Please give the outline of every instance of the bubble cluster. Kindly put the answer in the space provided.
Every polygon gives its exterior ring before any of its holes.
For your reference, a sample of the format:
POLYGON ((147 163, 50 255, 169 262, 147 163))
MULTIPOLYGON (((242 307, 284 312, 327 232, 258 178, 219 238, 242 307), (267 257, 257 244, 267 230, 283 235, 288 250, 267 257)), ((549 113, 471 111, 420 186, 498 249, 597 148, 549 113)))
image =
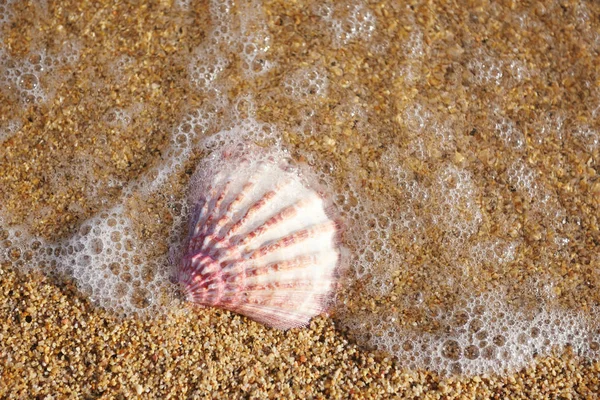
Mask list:
POLYGON ((195 49, 188 67, 189 71, 190 81, 195 84, 199 89, 208 90, 212 88, 211 86, 220 75, 223 70, 229 66, 231 62, 231 58, 227 51, 236 40, 236 32, 232 31, 234 18, 232 14, 232 3, 228 1, 212 1, 209 5, 212 27, 208 34, 208 39, 201 45, 195 49))
POLYGON ((392 225, 396 223, 394 218, 389 211, 363 200, 358 200, 360 195, 356 187, 337 197, 337 207, 344 207, 349 201, 356 200, 356 205, 345 212, 345 221, 351 226, 345 238, 352 251, 351 269, 358 280, 369 276, 364 289, 374 296, 379 296, 387 294, 393 286, 393 279, 394 273, 403 267, 404 257, 395 249, 390 241, 391 236, 395 229, 392 225), (376 211, 371 214, 370 211, 376 211))
POLYGON ((189 10, 191 6, 192 2, 192 0, 175 0, 174 2, 174 6, 178 7, 184 10, 189 10))
POLYGON ((549 311, 540 307, 535 313, 513 308, 502 293, 492 291, 482 295, 467 297, 462 305, 449 312, 434 315, 435 321, 441 325, 443 334, 412 332, 391 314, 383 319, 381 315, 365 314, 354 320, 347 321, 348 327, 354 332, 358 332, 373 346, 396 356, 408 368, 414 369, 421 368, 432 369, 444 374, 456 374, 479 375, 492 372, 499 373, 512 370, 532 361, 537 354, 549 354, 555 347, 571 346, 578 355, 598 356, 600 335, 588 326, 583 317, 574 312, 557 310, 549 311))
POLYGON ((0 126, 0 142, 1 142, 8 139, 18 132, 22 125, 22 123, 18 120, 12 119, 14 120, 9 120, 4 126, 0 126))
POLYGON ((212 27, 210 40, 211 44, 220 43, 229 43, 236 40, 236 33, 235 29, 239 26, 239 21, 236 21, 236 17, 233 10, 234 2, 230 0, 213 0, 209 2, 209 10, 211 17, 212 27))
POLYGON ((524 61, 518 59, 514 59, 509 62, 506 66, 512 80, 515 84, 526 80, 530 78, 531 74, 529 69, 524 61))
POLYGON ((453 120, 449 118, 445 120, 441 120, 436 117, 434 112, 422 104, 418 103, 414 103, 407 106, 397 117, 397 121, 406 131, 409 141, 407 149, 410 154, 422 160, 426 160, 430 158, 438 158, 445 155, 453 154, 456 149, 455 137, 452 127, 453 120))
POLYGON ((419 59, 425 56, 425 50, 423 34, 421 29, 417 28, 418 29, 411 30, 408 37, 403 46, 405 49, 405 56, 410 59, 419 59))
POLYGON ((471 262, 477 264, 490 266, 499 273, 505 265, 512 262, 516 259, 520 244, 520 241, 516 240, 510 241, 497 238, 484 241, 478 241, 469 248, 471 262))
POLYGON ((163 161, 149 169, 127 192, 132 192, 136 190, 140 190, 146 194, 155 191, 167 182, 172 175, 183 167, 192 154, 193 150, 197 148, 199 138, 220 128, 220 122, 222 121, 219 117, 223 115, 229 103, 222 97, 206 103, 201 107, 189 113, 183 117, 181 122, 175 127, 169 137, 168 146, 164 151, 161 157, 163 161))
POLYGON ((562 140, 563 138, 566 117, 560 113, 547 113, 539 116, 539 119, 536 124, 538 128, 533 132, 533 136, 539 145, 550 140, 562 140))
POLYGON ((10 21, 10 20, 13 16, 13 12, 11 8, 12 4, 13 4, 18 0, 5 0, 0 3, 0 27, 4 24, 10 21))
POLYGON ((427 185, 420 183, 414 173, 409 167, 397 164, 398 154, 390 152, 382 158, 386 165, 390 165, 390 173, 392 178, 405 197, 406 201, 405 205, 401 207, 396 217, 395 225, 398 230, 397 234, 404 238, 410 243, 422 244, 429 240, 424 233, 426 227, 435 227, 441 233, 442 247, 443 251, 453 260, 458 254, 463 254, 468 247, 467 242, 479 229, 483 221, 482 211, 478 201, 481 195, 469 172, 450 163, 441 166, 433 176, 431 184, 427 185))
POLYGON ((361 1, 356 1, 348 3, 337 3, 327 1, 318 3, 314 8, 312 12, 322 19, 324 27, 331 35, 334 46, 339 47, 345 46, 353 41, 368 40, 370 39, 377 26, 377 21, 375 16, 371 10, 361 1))
MULTIPOLYGON (((441 275, 429 278, 434 288, 442 284, 460 288, 463 271, 485 271, 504 275, 506 267, 517 261, 523 244, 522 240, 491 236, 486 240, 476 239, 477 233, 483 226, 484 213, 480 204, 482 193, 471 173, 450 162, 443 163, 433 170, 430 179, 420 179, 413 166, 406 162, 406 152, 390 149, 383 154, 381 161, 388 169, 390 180, 400 191, 404 202, 396 210, 380 198, 377 203, 368 201, 358 182, 350 180, 335 199, 350 227, 346 240, 353 252, 351 266, 362 292, 391 303, 374 311, 363 311, 339 307, 338 319, 360 343, 396 356, 403 365, 409 368, 425 368, 445 374, 479 374, 493 372, 500 373, 522 367, 536 356, 570 345, 579 353, 595 356, 598 350, 598 335, 584 315, 547 306, 544 301, 554 299, 542 290, 541 281, 532 283, 529 292, 540 293, 539 302, 534 310, 507 297, 504 287, 477 295, 461 294, 452 309, 432 307, 423 300, 432 294, 407 291, 404 298, 396 299, 397 288, 408 283, 397 279, 413 279, 420 274, 415 268, 430 272, 438 269, 441 275), (443 257, 435 261, 439 268, 428 262, 416 264, 410 251, 406 253, 401 250, 415 246, 438 247, 443 257), (429 326, 438 327, 431 332, 420 329, 420 324, 404 325, 401 311, 423 314, 429 326), (427 237, 431 229, 439 230, 439 236, 427 237), (441 243, 433 242, 435 237, 441 237, 441 243)), ((506 172, 512 189, 532 197, 533 209, 550 222, 547 226, 557 232, 565 214, 554 196, 542 184, 536 171, 522 162, 514 162, 506 172)), ((434 114, 417 104, 404 114, 403 123, 418 135, 429 130, 434 114)), ((424 160, 431 160, 431 153, 422 153, 424 160)))
MULTIPOLYGON (((415 268, 433 271, 434 265, 404 265, 398 249, 393 247, 380 248, 372 245, 392 231, 391 237, 404 237, 409 245, 440 246, 445 261, 442 276, 430 277, 440 283, 447 282, 452 287, 461 285, 461 271, 486 270, 503 275, 508 265, 517 261, 522 244, 521 239, 508 240, 501 237, 473 241, 483 222, 483 211, 479 203, 481 193, 470 173, 451 163, 442 164, 432 175, 430 184, 419 182, 412 168, 399 161, 403 154, 391 149, 383 155, 382 162, 388 167, 391 180, 400 188, 406 202, 396 214, 389 214, 364 199, 353 186, 355 208, 361 211, 350 218, 351 230, 358 238, 349 237, 348 241, 359 245, 353 260, 354 272, 361 281, 361 290, 391 300, 393 304, 373 312, 349 311, 343 308, 338 316, 341 322, 359 342, 394 355, 406 367, 432 369, 444 374, 480 374, 492 372, 500 373, 522 367, 537 355, 570 346, 579 354, 597 358, 600 334, 583 314, 552 307, 544 303, 556 297, 552 288, 540 280, 531 282, 524 293, 539 293, 533 309, 512 293, 510 300, 503 287, 476 295, 463 294, 452 309, 437 308, 424 304, 424 293, 410 292, 405 299, 395 300, 397 277, 411 277, 417 275, 409 270, 415 268), (433 332, 404 324, 396 307, 425 315, 428 325, 437 327, 433 332), (440 230, 443 244, 436 244, 422 233, 433 228, 440 230), (360 241, 361 235, 360 231, 367 239, 360 241), (372 215, 380 216, 373 221, 372 215)), ((531 199, 531 209, 535 216, 547 221, 547 229, 552 229, 558 239, 565 214, 554 196, 542 184, 537 172, 523 162, 514 162, 506 172, 512 189, 531 199)), ((413 118, 413 130, 423 129, 428 118, 413 118)))
POLYGON ((547 248, 548 251, 557 251, 561 250, 568 244, 569 240, 562 232, 567 220, 567 213, 564 208, 560 203, 555 192, 548 188, 544 184, 539 173, 534 169, 527 165, 525 160, 517 160, 508 167, 506 173, 508 182, 511 190, 515 191, 523 196, 523 200, 528 204, 528 208, 524 211, 529 217, 530 225, 528 229, 533 240, 539 240, 543 237, 549 237, 553 238, 554 246, 547 248))
POLYGON ((199 88, 206 89, 210 88, 212 83, 216 80, 224 69, 229 65, 229 61, 226 55, 221 52, 215 45, 211 47, 200 47, 196 49, 189 67, 190 80, 198 86, 199 88))
POLYGON ((600 132, 591 128, 590 126, 584 126, 576 126, 572 128, 572 133, 576 140, 584 150, 590 154, 594 153, 600 146, 600 132))
POLYGON ((294 100, 299 101, 306 101, 310 99, 323 97, 326 95, 329 81, 326 73, 323 68, 313 67, 304 67, 292 72, 284 79, 283 84, 287 95, 294 100))
POLYGON ((490 52, 480 48, 476 53, 476 56, 471 58, 467 64, 467 68, 471 72, 470 79, 475 85, 488 85, 492 84, 499 85, 502 81, 504 74, 503 68, 505 63, 498 56, 493 54, 490 52))
POLYGON ((11 56, 0 46, 0 90, 14 96, 21 102, 25 104, 39 103, 47 101, 52 95, 52 87, 56 87, 56 84, 44 84, 44 80, 60 80, 65 79, 65 75, 57 73, 61 68, 76 63, 79 58, 79 45, 74 42, 65 42, 57 55, 50 54, 45 50, 30 53, 25 59, 19 59, 11 56))
POLYGON ((242 68, 246 76, 253 78, 264 74, 270 70, 273 66, 273 61, 268 58, 268 52, 270 48, 272 40, 269 31, 266 26, 266 21, 262 9, 262 3, 251 1, 244 4, 243 10, 239 14, 243 16, 240 20, 240 25, 241 51, 242 68))
POLYGON ((128 74, 131 68, 134 64, 134 58, 128 54, 121 54, 111 61, 109 71, 118 81, 126 81, 131 78, 128 74))
POLYGON ((421 62, 414 62, 411 60, 409 60, 402 65, 401 65, 398 71, 398 75, 402 77, 403 82, 408 86, 415 86, 419 81, 423 79, 423 67, 421 62))
POLYGON ((525 194, 532 199, 540 189, 538 184, 537 175, 535 171, 527 166, 524 161, 517 161, 511 164, 507 170, 508 181, 512 189, 516 190, 525 194))
POLYGON ((12 227, 1 232, 4 239, 0 244, 0 262, 7 262, 21 269, 36 267, 47 273, 73 278, 79 288, 93 303, 122 315, 135 313, 145 315, 162 310, 173 301, 175 289, 169 282, 170 270, 164 266, 168 265, 166 256, 147 260, 144 255, 150 250, 151 243, 141 241, 134 235, 131 220, 127 218, 124 206, 120 205, 95 216, 84 222, 73 236, 57 243, 50 243, 32 236, 22 227, 12 227))
POLYGON ((208 33, 208 38, 195 50, 188 67, 190 79, 200 90, 210 90, 221 73, 232 64, 233 60, 238 58, 240 68, 245 77, 253 79, 266 73, 274 66, 273 61, 269 59, 269 51, 272 39, 266 25, 261 3, 255 1, 237 4, 238 12, 234 12, 234 2, 214 0, 209 3, 209 8, 212 26, 208 33))
POLYGON ((128 109, 117 107, 112 108, 107 111, 104 116, 104 119, 108 126, 121 128, 125 128, 131 124, 133 118, 141 111, 143 105, 136 105, 128 109))
POLYGON ((444 233, 444 240, 448 241, 451 249, 455 249, 477 231, 482 222, 482 213, 477 201, 480 196, 477 188, 473 182, 470 173, 451 164, 441 167, 436 175, 430 198, 431 204, 430 213, 432 220, 432 224, 440 227, 444 233))
POLYGON ((509 148, 517 150, 522 150, 525 145, 525 137, 521 130, 519 129, 513 121, 505 117, 500 117, 497 121, 494 126, 496 136, 501 140, 503 144, 509 148))
POLYGON ((479 86, 495 85, 495 90, 502 90, 520 85, 531 78, 532 73, 525 60, 516 55, 510 59, 505 59, 504 55, 496 53, 494 50, 484 47, 475 49, 475 56, 469 59, 467 63, 467 69, 470 73, 468 76, 468 81, 479 86))

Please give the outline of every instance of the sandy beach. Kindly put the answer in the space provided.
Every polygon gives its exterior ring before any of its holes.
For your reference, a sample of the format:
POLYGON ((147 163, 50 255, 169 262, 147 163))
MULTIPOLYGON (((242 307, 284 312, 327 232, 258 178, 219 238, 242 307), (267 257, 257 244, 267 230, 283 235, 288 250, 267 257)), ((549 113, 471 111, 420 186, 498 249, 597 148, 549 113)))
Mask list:
POLYGON ((179 1, 122 2, 0 0, 0 398, 207 398, 594 399, 600 397, 600 221, 600 3, 593 1, 519 2, 385 1, 179 1), (314 171, 332 199, 343 228, 344 268, 335 301, 328 313, 313 319, 308 327, 279 331, 224 310, 186 306, 173 282, 173 250, 183 240, 192 206, 185 195, 197 163, 232 142, 286 150, 293 161, 314 171))

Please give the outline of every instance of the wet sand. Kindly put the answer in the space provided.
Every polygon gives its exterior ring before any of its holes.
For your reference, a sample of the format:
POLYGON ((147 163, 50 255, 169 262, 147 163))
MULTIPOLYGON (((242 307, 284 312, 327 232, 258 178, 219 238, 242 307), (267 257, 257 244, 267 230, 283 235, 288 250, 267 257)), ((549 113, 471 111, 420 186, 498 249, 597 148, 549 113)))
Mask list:
MULTIPOLYGON (((222 95, 235 102, 238 112, 281 125, 284 142, 294 156, 329 174, 337 192, 343 191, 349 179, 358 180, 365 196, 379 203, 380 209, 401 209, 413 203, 389 166, 409 166, 417 181, 425 182, 433 198, 417 210, 421 215, 444 215, 444 193, 435 192, 435 175, 447 162, 469 169, 474 186, 482 189, 477 201, 480 218, 468 198, 458 198, 465 211, 436 225, 464 224, 466 235, 518 238, 518 253, 502 272, 492 266, 476 266, 467 279, 457 274, 463 289, 479 294, 502 284, 523 308, 537 300, 521 288, 534 279, 552 282, 549 305, 591 314, 598 305, 599 182, 598 177, 600 116, 599 3, 566 2, 546 7, 505 2, 498 6, 447 3, 400 5, 384 3, 367 4, 378 22, 372 30, 367 17, 359 27, 335 37, 320 20, 320 2, 265 2, 261 9, 270 39, 254 65, 244 66, 244 56, 232 58, 219 74, 219 93, 190 82, 190 59, 210 34, 211 22, 208 3, 196 2, 190 6, 163 0, 139 6, 66 1, 39 6, 23 0, 16 5, 8 23, 2 25, 3 47, 12 60, 29 59, 42 51, 59 56, 50 72, 40 75, 45 98, 31 98, 30 82, 20 80, 21 89, 5 84, 0 92, 1 127, 16 119, 21 127, 4 140, 0 154, 0 197, 4 227, 22 223, 45 240, 59 240, 75 232, 84 220, 121 201, 122 188, 167 156, 169 133, 187 111, 208 108, 222 95), (537 191, 554 195, 542 206, 528 199, 526 184, 511 180, 510 170, 522 161, 537 169, 537 191), (422 134, 419 123, 407 117, 412 104, 422 104, 439 124, 447 120, 451 138, 422 134), (327 78, 327 91, 320 86, 285 91, 289 72, 313 66, 327 78), (495 104, 517 128, 494 135, 501 118, 492 111, 495 104), (115 124, 115 108, 134 110, 125 124, 115 124), (557 115, 570 126, 562 135, 551 130, 557 115), (556 228, 549 220, 564 213, 567 222, 556 228), (468 221, 482 219, 475 235, 468 221), (410 35, 418 25, 422 35, 410 35), (239 100, 251 96, 251 105, 239 100)), ((87 398, 268 398, 596 398, 599 391, 600 363, 561 348, 517 372, 469 377, 444 377, 427 370, 407 370, 406 363, 381 351, 370 352, 363 338, 345 327, 349 317, 364 312, 379 315, 398 308, 400 324, 416 324, 424 333, 444 330, 425 310, 439 308, 444 312, 462 301, 454 285, 447 283, 444 260, 455 257, 451 250, 476 240, 471 237, 454 241, 432 222, 425 225, 422 242, 410 242, 400 231, 389 240, 411 266, 430 265, 424 274, 392 276, 393 293, 377 296, 361 288, 363 281, 352 281, 342 290, 343 306, 313 321, 309 328, 279 332, 228 312, 216 310, 189 310, 179 304, 158 318, 119 317, 90 303, 68 278, 45 276, 29 263, 26 252, 15 254, 5 242, 0 276, 0 396, 8 398, 80 397, 87 398), (402 300, 420 293, 427 308, 403 306, 402 300)), ((156 253, 167 251, 164 239, 170 214, 164 192, 131 203, 139 238, 157 242, 156 253)), ((180 196, 200 154, 195 154, 170 178, 169 189, 180 196)), ((198 139, 221 129, 218 114, 198 139)), ((218 53, 202 55, 207 64, 218 64, 218 53)), ((243 45, 239 48, 221 50, 227 54, 243 54, 243 45)), ((368 274, 378 275, 378 256, 368 274)), ((240 27, 259 34, 264 27, 240 27)))
POLYGON ((39 276, 19 276, 12 271, 4 272, 1 277, 3 299, 2 312, 7 318, 2 326, 2 396, 8 398, 28 398, 51 395, 61 398, 125 398, 141 396, 151 398, 400 398, 513 398, 520 399, 543 398, 595 398, 599 390, 600 364, 580 362, 571 355, 541 358, 536 365, 506 376, 443 379, 426 371, 405 371, 401 365, 359 349, 338 332, 330 320, 319 318, 312 322, 309 329, 296 329, 283 333, 227 313, 211 310, 144 323, 138 320, 119 320, 80 299, 73 287, 60 287, 39 276))

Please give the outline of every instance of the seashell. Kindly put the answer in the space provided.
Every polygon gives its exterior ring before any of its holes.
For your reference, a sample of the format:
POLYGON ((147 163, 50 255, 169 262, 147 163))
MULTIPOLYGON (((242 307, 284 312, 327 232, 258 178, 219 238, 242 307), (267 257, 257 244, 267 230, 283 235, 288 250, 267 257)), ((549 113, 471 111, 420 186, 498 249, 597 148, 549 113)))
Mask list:
POLYGON ((305 182, 299 171, 271 159, 255 163, 235 163, 232 159, 228 163, 229 167, 217 174, 197 172, 192 179, 196 186, 191 199, 195 204, 188 242, 179 266, 177 277, 188 300, 199 305, 223 308, 246 316, 265 325, 281 329, 306 326, 311 318, 325 311, 335 285, 340 255, 337 238, 339 225, 333 220, 325 199, 305 182))

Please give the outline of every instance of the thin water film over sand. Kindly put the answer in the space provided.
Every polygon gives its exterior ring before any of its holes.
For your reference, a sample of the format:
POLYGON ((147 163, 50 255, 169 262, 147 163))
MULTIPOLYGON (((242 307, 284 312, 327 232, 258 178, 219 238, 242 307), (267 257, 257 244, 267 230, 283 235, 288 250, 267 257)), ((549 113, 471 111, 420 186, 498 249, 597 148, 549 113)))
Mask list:
POLYGON ((598 393, 599 319, 600 97, 600 5, 595 1, 430 3, 350 1, 159 1, 142 4, 0 0, 0 309, 5 320, 0 329, 0 371, 7 396, 24 397, 56 393, 108 395, 260 397, 268 394, 304 397, 463 396, 530 398, 560 396, 591 397, 598 393), (314 172, 340 215, 346 270, 329 317, 316 318, 307 330, 272 331, 229 312, 207 309, 189 312, 172 281, 175 256, 184 242, 191 208, 186 195, 191 174, 203 160, 204 175, 219 174, 219 162, 205 162, 231 147, 250 159, 256 145, 314 172))

